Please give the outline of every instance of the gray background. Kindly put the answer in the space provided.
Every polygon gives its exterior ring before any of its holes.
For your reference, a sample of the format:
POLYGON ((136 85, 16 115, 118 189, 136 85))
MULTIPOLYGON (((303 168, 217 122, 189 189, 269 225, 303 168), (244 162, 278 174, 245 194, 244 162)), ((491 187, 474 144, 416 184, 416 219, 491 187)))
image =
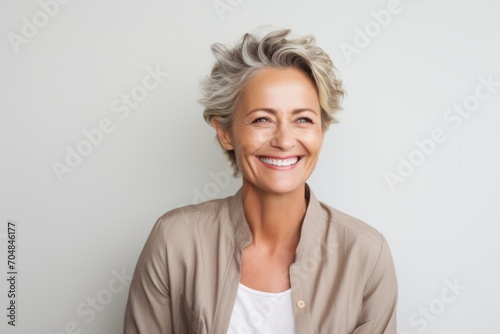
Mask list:
MULTIPOLYGON (((243 33, 263 24, 292 28, 297 34, 315 34, 318 44, 331 55, 343 78, 348 93, 339 124, 330 127, 318 166, 309 183, 319 199, 376 227, 389 241, 397 269, 400 293, 398 313, 399 334, 434 333, 497 333, 499 312, 500 202, 500 87, 496 86, 482 101, 473 97, 482 77, 500 83, 499 1, 431 1, 427 0, 375 1, 243 1, 239 0, 147 1, 1 1, 0 6, 0 91, 0 266, 5 276, 7 220, 18 221, 18 327, 8 326, 2 310, 1 333, 120 333, 129 277, 149 231, 159 215, 176 206, 234 194, 242 180, 228 179, 227 165, 210 128, 202 120, 198 84, 214 63, 208 46, 215 42, 235 42, 243 33), (82 131, 96 129, 104 118, 115 126, 97 145, 80 147, 91 152, 59 180, 53 168, 54 162, 65 163, 67 147, 74 149, 86 138, 82 131), (400 160, 413 158, 419 165, 391 189, 385 173, 397 173, 400 160), (133 92, 142 99, 126 116, 111 109, 116 99, 133 92), (424 157, 415 142, 429 139, 437 127, 447 138, 424 157), (149 92, 139 88, 150 67, 170 74, 149 92), (448 109, 462 103, 471 103, 473 111, 467 119, 448 109), (397 7, 383 25, 376 21, 374 13, 397 7), (447 291, 445 303, 441 295, 449 282, 462 286, 457 292, 447 291), (365 47, 359 33, 366 28, 371 35, 365 47), (348 44, 358 49, 351 56, 342 49, 348 44), (430 315, 427 319, 419 313, 427 308, 430 315), (52 15, 43 14, 44 5, 52 15), (35 30, 25 26, 36 23, 35 30)), ((0 305, 6 305, 7 281, 0 279, 0 305)))

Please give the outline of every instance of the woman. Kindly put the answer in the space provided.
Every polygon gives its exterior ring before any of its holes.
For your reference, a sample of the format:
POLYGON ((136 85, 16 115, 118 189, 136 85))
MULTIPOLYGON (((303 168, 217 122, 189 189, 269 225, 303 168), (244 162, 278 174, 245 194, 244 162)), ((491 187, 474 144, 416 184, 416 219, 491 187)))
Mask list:
POLYGON ((290 30, 277 30, 261 38, 247 33, 233 49, 216 44, 211 48, 217 60, 209 77, 202 82, 204 117, 215 129, 220 144, 229 157, 236 174, 242 174, 242 187, 234 196, 180 208, 168 212, 157 221, 145 245, 137 264, 131 285, 125 316, 124 332, 149 334, 164 333, 322 333, 335 334, 396 333, 396 312, 397 286, 394 267, 389 249, 382 235, 366 224, 318 201, 306 183, 316 165, 326 131, 340 107, 343 89, 329 56, 316 45, 313 37, 290 37, 290 30))

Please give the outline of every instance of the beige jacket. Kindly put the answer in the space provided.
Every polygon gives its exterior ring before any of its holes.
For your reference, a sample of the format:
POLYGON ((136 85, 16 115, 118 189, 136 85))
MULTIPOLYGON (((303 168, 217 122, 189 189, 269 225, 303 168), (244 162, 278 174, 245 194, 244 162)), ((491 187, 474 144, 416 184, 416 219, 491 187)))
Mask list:
MULTIPOLYGON (((242 256, 242 249, 252 242, 252 235, 244 217, 241 188, 234 196, 180 208, 167 212, 156 223, 139 258, 132 280, 125 315, 124 334, 197 333, 223 334, 227 332, 240 278, 240 267, 242 256)), ((306 186, 309 203, 303 223, 295 261, 290 267, 296 333, 307 334, 396 334, 397 281, 390 251, 384 237, 374 229, 361 221, 319 202, 306 186)), ((262 311, 263 316, 272 316, 272 307, 262 311)))

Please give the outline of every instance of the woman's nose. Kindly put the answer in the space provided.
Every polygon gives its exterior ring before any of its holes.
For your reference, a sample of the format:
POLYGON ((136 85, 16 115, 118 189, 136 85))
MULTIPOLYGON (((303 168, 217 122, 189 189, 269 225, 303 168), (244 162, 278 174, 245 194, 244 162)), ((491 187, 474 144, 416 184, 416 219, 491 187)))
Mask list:
POLYGON ((274 136, 271 142, 271 146, 278 148, 284 151, 287 151, 294 147, 296 142, 296 138, 295 138, 293 133, 289 127, 285 125, 280 125, 276 130, 274 133, 274 136))

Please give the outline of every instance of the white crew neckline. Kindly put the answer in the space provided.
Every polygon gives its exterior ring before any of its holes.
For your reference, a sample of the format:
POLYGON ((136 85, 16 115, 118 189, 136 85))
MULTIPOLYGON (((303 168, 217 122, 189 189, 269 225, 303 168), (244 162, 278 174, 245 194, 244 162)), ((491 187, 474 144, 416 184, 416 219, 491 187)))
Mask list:
POLYGON ((287 294, 291 292, 291 288, 281 292, 267 292, 253 289, 249 287, 248 287, 240 282, 239 284, 239 288, 240 288, 247 292, 251 293, 255 295, 266 297, 279 297, 287 294))

